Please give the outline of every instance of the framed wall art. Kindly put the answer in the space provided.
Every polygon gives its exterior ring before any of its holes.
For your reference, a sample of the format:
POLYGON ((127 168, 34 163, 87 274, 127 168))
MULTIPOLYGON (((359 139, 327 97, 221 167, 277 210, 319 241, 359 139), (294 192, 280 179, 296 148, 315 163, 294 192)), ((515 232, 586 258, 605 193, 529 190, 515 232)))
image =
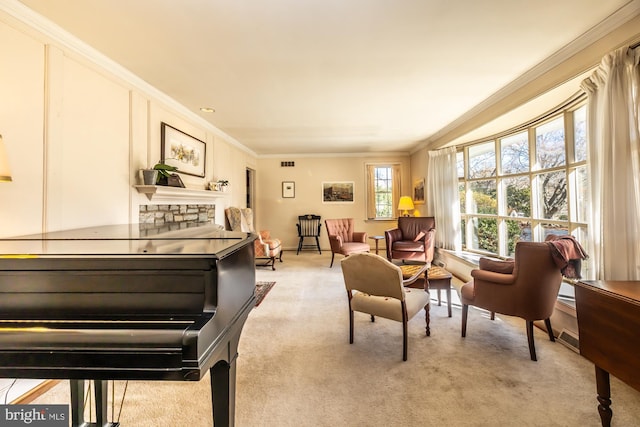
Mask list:
POLYGON ((413 190, 413 200, 414 204, 424 204, 425 202, 425 179, 423 178, 418 180, 417 179, 414 183, 413 190))
POLYGON ((330 181, 328 182, 322 182, 322 199, 323 203, 354 203, 354 181, 330 181))
POLYGON ((283 181, 282 184, 282 197, 285 198, 295 198, 295 182, 291 181, 283 181))
POLYGON ((205 178, 206 149, 206 143, 179 130, 163 122, 161 122, 161 161, 168 165, 174 166, 178 168, 177 172, 205 178))

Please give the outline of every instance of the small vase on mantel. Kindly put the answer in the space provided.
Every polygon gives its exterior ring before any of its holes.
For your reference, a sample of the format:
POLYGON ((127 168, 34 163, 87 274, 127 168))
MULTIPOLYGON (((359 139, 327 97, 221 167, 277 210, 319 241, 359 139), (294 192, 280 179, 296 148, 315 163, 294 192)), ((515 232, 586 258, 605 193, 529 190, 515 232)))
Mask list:
POLYGON ((144 185, 155 185, 157 181, 158 175, 158 170, 152 169, 143 169, 142 172, 144 185))

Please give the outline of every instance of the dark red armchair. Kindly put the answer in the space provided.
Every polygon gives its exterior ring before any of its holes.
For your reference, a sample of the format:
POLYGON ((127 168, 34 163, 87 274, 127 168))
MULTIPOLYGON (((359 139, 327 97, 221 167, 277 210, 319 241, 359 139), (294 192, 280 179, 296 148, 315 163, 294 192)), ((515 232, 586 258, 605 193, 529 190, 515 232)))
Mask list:
POLYGON ((397 228, 385 231, 385 235, 387 258, 390 261, 394 259, 411 260, 430 262, 433 260, 435 239, 435 217, 399 217, 397 228))

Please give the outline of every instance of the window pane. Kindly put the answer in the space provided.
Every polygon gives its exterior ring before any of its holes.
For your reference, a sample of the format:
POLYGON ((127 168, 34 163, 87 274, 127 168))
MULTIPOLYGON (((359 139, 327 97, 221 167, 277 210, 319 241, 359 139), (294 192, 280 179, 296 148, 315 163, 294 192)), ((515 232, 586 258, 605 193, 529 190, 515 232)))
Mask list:
POLYGON ((575 160, 577 162, 586 160, 587 154, 586 129, 586 106, 584 106, 574 111, 573 115, 574 123, 574 128, 575 160))
POLYGON ((466 204, 465 200, 466 200, 465 186, 464 182, 460 183, 459 184, 459 191, 460 207, 460 211, 462 214, 466 213, 466 204))
POLYGON ((376 218, 389 218, 393 217, 392 196, 392 168, 387 166, 383 167, 375 167, 375 198, 376 218))
POLYGON ((502 174, 511 174, 525 172, 529 170, 529 159, 528 132, 523 132, 502 139, 500 144, 501 150, 501 158, 502 174))
MULTIPOLYGON (((587 250, 588 235, 588 231, 587 227, 580 226, 575 229, 573 233, 572 233, 578 242, 587 250)), ((594 273, 592 269, 592 262, 591 258, 581 262, 581 268, 580 275, 585 279, 590 280, 594 280, 594 273)))
POLYGON ((523 177, 505 178, 503 182, 506 193, 507 211, 506 209, 507 215, 514 217, 531 217, 531 211, 530 199, 531 195, 531 185, 529 177, 521 176, 523 177))
POLYGON ((507 252, 508 250, 507 256, 514 257, 515 253, 515 246, 518 241, 532 241, 531 224, 529 221, 506 220, 507 232, 507 240, 508 238, 507 247, 508 245, 507 252))
POLYGON ((456 154, 457 168, 457 174, 458 178, 464 178, 464 154, 462 151, 458 151, 456 154))
POLYGON ((536 129, 536 157, 539 168, 544 169, 560 166, 565 164, 565 149, 564 126, 564 118, 562 116, 537 128, 536 129))
POLYGON ((469 174, 468 178, 472 179, 495 176, 496 174, 496 165, 495 146, 493 142, 488 142, 469 147, 469 174))
POLYGON ((463 218, 461 221, 461 235, 462 247, 465 248, 466 246, 466 222, 463 218))
POLYGON ((471 228, 472 237, 471 248, 473 249, 486 251, 494 253, 498 253, 497 226, 497 219, 493 218, 469 218, 469 225, 471 228))
POLYGON ((386 218, 392 217, 391 194, 387 193, 376 193, 376 217, 388 217, 386 218))
POLYGON ((470 213, 487 214, 497 214, 496 184, 496 180, 483 180, 469 183, 472 194, 472 205, 470 213))
POLYGON ((538 205, 540 217, 545 219, 560 220, 568 220, 567 209, 567 200, 566 177, 565 170, 538 175, 538 205))
POLYGON ((556 235, 560 236, 569 234, 568 225, 566 224, 555 224, 541 223, 541 229, 543 233, 543 241, 546 241, 546 238, 550 235, 556 235))
POLYGON ((576 182, 575 184, 576 192, 573 203, 573 208, 575 212, 575 217, 577 222, 587 222, 587 215, 589 195, 588 193, 587 174, 587 167, 580 167, 575 170, 574 174, 576 182))
POLYGON ((481 181, 476 181, 469 183, 471 189, 472 199, 471 213, 489 214, 498 215, 498 202, 496 199, 496 182, 494 178, 481 181))

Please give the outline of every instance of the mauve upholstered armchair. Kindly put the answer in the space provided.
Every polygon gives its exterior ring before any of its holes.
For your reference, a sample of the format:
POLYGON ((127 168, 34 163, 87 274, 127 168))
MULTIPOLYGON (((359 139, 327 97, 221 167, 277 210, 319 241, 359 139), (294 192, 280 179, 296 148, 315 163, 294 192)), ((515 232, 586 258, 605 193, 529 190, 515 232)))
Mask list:
POLYGON ((333 265, 335 254, 339 254, 347 256, 353 253, 364 252, 369 252, 370 248, 367 242, 367 233, 354 231, 354 218, 343 218, 341 219, 326 219, 325 224, 330 244, 332 255, 330 267, 333 265))
POLYGON ((397 259, 423 261, 429 263, 433 260, 435 239, 435 217, 399 217, 398 220, 397 228, 385 231, 386 252, 388 260, 397 259))
POLYGON ((382 257, 368 253, 357 253, 341 260, 341 265, 349 302, 350 328, 350 344, 354 342, 354 310, 371 315, 371 321, 375 321, 375 315, 400 322, 403 327, 403 361, 407 360, 407 322, 424 308, 426 324, 426 335, 430 336, 429 321, 430 293, 422 289, 410 289, 403 286, 402 272, 400 268, 382 257))
POLYGON ((533 325, 534 320, 544 320, 550 341, 555 341, 550 320, 557 298, 562 279, 561 271, 553 260, 550 244, 541 242, 517 242, 514 260, 502 261, 480 258, 479 268, 471 271, 472 280, 460 287, 459 293, 462 304, 462 337, 466 336, 468 308, 471 305, 490 311, 494 319, 494 312, 525 319, 531 360, 537 361, 534 342, 533 325))

